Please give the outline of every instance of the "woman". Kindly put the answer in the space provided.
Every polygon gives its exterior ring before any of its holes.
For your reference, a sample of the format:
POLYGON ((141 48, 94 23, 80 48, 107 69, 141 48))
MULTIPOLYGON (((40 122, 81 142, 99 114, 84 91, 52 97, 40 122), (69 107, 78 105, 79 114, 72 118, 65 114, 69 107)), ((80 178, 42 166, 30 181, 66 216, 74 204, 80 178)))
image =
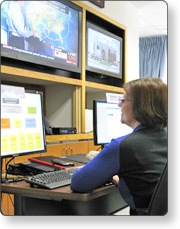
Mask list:
POLYGON ((160 79, 150 78, 142 78, 144 79, 135 80, 125 84, 124 87, 124 98, 120 101, 119 105, 122 111, 121 122, 130 126, 134 130, 131 134, 112 140, 110 144, 107 144, 97 156, 81 169, 76 171, 73 175, 71 185, 71 190, 78 192, 90 192, 104 183, 112 177, 117 184, 120 193, 130 207, 130 214, 136 214, 143 215, 147 213, 148 206, 155 187, 163 169, 167 161, 167 132, 165 128, 167 127, 167 87, 160 79))

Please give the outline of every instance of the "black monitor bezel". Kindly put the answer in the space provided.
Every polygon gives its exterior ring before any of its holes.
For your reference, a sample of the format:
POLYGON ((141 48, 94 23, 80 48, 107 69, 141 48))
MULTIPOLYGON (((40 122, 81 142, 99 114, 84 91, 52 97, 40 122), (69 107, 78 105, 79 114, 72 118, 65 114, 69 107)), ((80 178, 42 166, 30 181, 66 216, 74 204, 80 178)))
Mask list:
POLYGON ((73 66, 65 64, 64 65, 61 61, 57 62, 53 61, 49 59, 48 60, 41 58, 37 58, 37 57, 22 53, 20 53, 6 49, 5 48, 6 54, 4 51, 3 53, 3 48, 1 43, 1 56, 9 59, 18 60, 20 61, 38 65, 44 67, 48 67, 56 69, 78 73, 81 73, 81 69, 82 49, 81 45, 82 43, 82 8, 79 6, 69 1, 63 0, 56 1, 64 4, 73 9, 78 11, 78 61, 77 66, 73 66))
POLYGON ((117 78, 122 80, 123 78, 123 44, 123 38, 116 35, 109 31, 104 29, 97 25, 89 21, 87 21, 86 24, 86 69, 87 71, 100 74, 101 77, 109 76, 112 77, 117 78), (118 74, 111 72, 103 70, 89 66, 88 65, 88 41, 89 43, 88 34, 88 30, 89 28, 93 29, 99 32, 115 39, 120 41, 121 45, 120 54, 120 74, 118 74))
POLYGON ((94 145, 102 145, 102 146, 108 143, 103 143, 103 144, 98 142, 98 138, 97 123, 97 103, 107 103, 106 101, 100 100, 93 100, 93 131, 94 141, 94 145))

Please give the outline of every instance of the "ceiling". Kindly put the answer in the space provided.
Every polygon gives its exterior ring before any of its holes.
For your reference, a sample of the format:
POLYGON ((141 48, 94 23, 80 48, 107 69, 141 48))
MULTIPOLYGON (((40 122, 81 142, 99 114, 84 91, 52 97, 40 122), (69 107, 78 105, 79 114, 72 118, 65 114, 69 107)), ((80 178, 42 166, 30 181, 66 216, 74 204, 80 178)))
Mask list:
POLYGON ((139 37, 147 37, 156 36, 167 35, 167 5, 163 0, 159 1, 153 0, 155 1, 128 1, 132 4, 138 9, 139 21, 139 37))

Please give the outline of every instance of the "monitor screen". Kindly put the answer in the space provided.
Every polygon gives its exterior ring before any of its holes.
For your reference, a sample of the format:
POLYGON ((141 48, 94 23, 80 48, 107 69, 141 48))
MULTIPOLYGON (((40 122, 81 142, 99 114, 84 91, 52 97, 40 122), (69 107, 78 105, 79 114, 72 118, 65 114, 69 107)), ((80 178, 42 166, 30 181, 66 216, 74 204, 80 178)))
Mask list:
POLYGON ((82 15, 81 8, 71 2, 62 0, 60 1, 4 1, 1 5, 1 54, 2 56, 42 65, 75 72, 81 72, 81 31, 82 15))
POLYGON ((122 38, 115 35, 91 23, 87 22, 87 47, 86 54, 87 52, 86 61, 86 69, 93 72, 102 74, 102 75, 114 77, 121 79, 122 79, 122 48, 123 42, 122 38))
POLYGON ((105 144, 110 143, 113 138, 117 138, 123 136, 132 132, 132 128, 131 128, 125 124, 122 124, 120 120, 121 118, 121 108, 117 106, 119 105, 116 103, 110 103, 103 101, 95 101, 94 99, 93 104, 93 123, 94 143, 96 145, 101 145, 105 144))
POLYGON ((44 117, 43 113, 42 104, 41 94, 37 92, 35 93, 26 92, 24 88, 20 87, 5 85, 1 85, 1 157, 7 157, 18 156, 46 151, 46 146, 44 126, 44 117))

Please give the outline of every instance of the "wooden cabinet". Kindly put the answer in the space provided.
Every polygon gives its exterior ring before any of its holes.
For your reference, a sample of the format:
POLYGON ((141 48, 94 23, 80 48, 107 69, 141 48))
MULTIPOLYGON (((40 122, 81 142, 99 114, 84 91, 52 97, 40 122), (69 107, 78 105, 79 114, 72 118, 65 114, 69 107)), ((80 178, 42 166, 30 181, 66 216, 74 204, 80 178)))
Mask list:
POLYGON ((49 156, 51 155, 57 157, 65 156, 65 154, 66 144, 54 144, 50 145, 47 145, 47 151, 46 153, 42 153, 41 156, 49 156))
POLYGON ((87 154, 88 152, 88 142, 77 142, 75 143, 68 143, 67 146, 67 153, 68 155, 79 154, 87 154))
POLYGON ((9 215, 14 215, 14 195, 2 193, 1 200, 1 213, 6 216, 9 215))
POLYGON ((83 142, 78 141, 80 142, 65 143, 61 144, 57 144, 47 145, 47 152, 43 154, 41 154, 42 156, 45 155, 50 155, 58 157, 70 155, 81 154, 85 154, 89 153, 90 150, 93 150, 98 147, 97 146, 95 147, 92 142, 92 140, 90 144, 90 141, 81 141, 83 142))
POLYGON ((76 142, 72 143, 68 143, 58 144, 47 145, 47 152, 41 155, 50 155, 58 157, 71 155, 76 154, 87 154, 88 152, 89 147, 88 146, 88 142, 76 142))
POLYGON ((101 151, 101 146, 97 145, 99 146, 95 145, 94 146, 94 141, 92 140, 88 142, 89 146, 88 152, 89 151, 90 153, 91 150, 100 151, 101 151))

